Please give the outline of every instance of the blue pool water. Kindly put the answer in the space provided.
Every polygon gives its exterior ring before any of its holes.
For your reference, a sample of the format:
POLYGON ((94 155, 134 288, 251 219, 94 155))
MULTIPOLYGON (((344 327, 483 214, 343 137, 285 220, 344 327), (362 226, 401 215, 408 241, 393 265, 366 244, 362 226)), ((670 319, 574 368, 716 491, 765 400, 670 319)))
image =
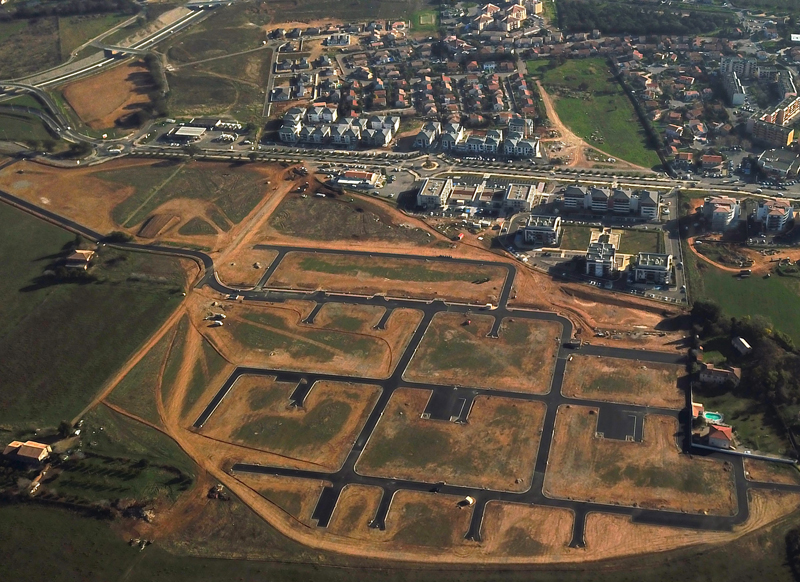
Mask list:
POLYGON ((723 415, 717 412, 704 412, 704 417, 708 420, 715 422, 719 422, 723 420, 723 415))

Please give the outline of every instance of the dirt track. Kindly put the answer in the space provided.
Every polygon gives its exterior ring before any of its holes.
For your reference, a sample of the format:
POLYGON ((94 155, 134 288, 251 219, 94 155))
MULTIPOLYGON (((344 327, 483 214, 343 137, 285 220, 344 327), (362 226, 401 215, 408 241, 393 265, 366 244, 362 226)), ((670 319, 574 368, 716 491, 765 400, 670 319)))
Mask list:
MULTIPOLYGON (((536 80, 536 85, 545 107, 547 117, 550 121, 553 129, 559 132, 560 137, 543 139, 542 144, 546 147, 548 143, 557 142, 563 142, 565 146, 559 155, 570 154, 571 158, 569 162, 562 165, 569 167, 581 167, 592 168, 596 162, 587 159, 585 155, 585 149, 599 150, 598 148, 589 144, 572 132, 560 119, 556 111, 551 97, 546 91, 539 80, 536 80)), ((621 169, 633 169, 648 172, 652 170, 639 166, 618 159, 615 163, 608 165, 621 169)))

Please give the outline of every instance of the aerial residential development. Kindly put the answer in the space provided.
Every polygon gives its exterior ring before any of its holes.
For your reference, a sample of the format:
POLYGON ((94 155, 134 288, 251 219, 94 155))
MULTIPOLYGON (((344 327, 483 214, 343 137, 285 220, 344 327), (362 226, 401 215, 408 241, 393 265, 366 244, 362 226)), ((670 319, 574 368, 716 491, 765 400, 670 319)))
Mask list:
POLYGON ((0 543, 2 580, 94 581, 345 580, 444 582, 800 580, 800 149, 795 134, 800 122, 800 10, 789 1, 671 2, 536 0, 496 2, 250 0, 186 2, 8 0, 0 6, 0 284, 0 543))

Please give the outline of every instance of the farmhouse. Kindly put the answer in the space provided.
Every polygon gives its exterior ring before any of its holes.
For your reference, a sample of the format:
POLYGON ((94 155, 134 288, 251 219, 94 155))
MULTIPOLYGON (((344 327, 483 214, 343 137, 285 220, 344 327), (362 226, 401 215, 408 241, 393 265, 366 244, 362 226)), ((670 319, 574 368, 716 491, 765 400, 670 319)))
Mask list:
POLYGON ((51 446, 31 441, 22 442, 20 441, 13 441, 4 448, 3 456, 12 460, 15 460, 30 464, 37 464, 47 459, 52 451, 51 446))
POLYGON ((639 253, 633 267, 634 275, 634 280, 638 283, 663 284, 670 285, 672 278, 672 266, 673 258, 671 254, 644 253, 639 253))
POLYGON ((522 229, 524 243, 532 245, 557 246, 562 232, 561 217, 555 216, 549 216, 531 215, 526 221, 525 225, 522 229))
POLYGON ((66 257, 64 265, 66 268, 75 269, 87 270, 91 260, 95 257, 95 252, 91 250, 76 250, 66 257))
POLYGON ((721 425, 712 425, 709 426, 709 431, 707 436, 708 440, 708 445, 714 447, 724 449, 728 449, 732 448, 733 440, 732 427, 721 425))
POLYGON ((734 386, 738 385, 741 379, 741 369, 733 367, 718 368, 709 363, 704 363, 699 375, 699 380, 704 383, 719 385, 731 382, 734 386))
POLYGON ((740 337, 735 337, 732 341, 732 346, 743 356, 749 354, 752 350, 752 348, 748 342, 744 339, 740 337))

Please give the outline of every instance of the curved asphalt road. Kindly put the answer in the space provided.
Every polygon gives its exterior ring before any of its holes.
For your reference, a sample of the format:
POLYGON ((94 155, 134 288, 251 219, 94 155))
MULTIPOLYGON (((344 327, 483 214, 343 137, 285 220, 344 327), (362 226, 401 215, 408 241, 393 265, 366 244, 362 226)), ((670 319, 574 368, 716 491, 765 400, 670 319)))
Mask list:
MULTIPOLYGON (((382 529, 394 495, 399 490, 433 491, 476 499, 467 538, 480 540, 482 520, 486 503, 493 500, 566 508, 574 511, 575 519, 571 546, 584 546, 585 515, 595 511, 627 515, 637 522, 707 530, 728 530, 748 519, 749 510, 747 493, 749 489, 800 490, 800 486, 779 485, 746 481, 742 458, 705 451, 699 454, 732 463, 736 489, 737 513, 731 516, 712 516, 553 498, 542 493, 558 407, 564 405, 598 407, 598 431, 602 423, 607 438, 641 438, 641 421, 647 413, 673 416, 684 424, 684 435, 690 435, 690 419, 682 417, 682 411, 570 398, 561 395, 561 387, 569 356, 574 351, 563 346, 571 338, 573 329, 569 320, 554 313, 507 309, 507 304, 516 271, 512 264, 448 258, 414 257, 377 253, 263 245, 255 247, 279 251, 277 256, 255 289, 241 290, 226 286, 215 277, 212 257, 200 251, 134 243, 113 243, 121 248, 166 254, 193 259, 203 265, 205 273, 197 286, 207 285, 220 293, 243 296, 244 300, 279 301, 291 298, 301 298, 323 304, 328 302, 382 305, 388 310, 403 307, 422 311, 423 317, 391 375, 384 379, 241 367, 237 368, 194 423, 196 429, 201 428, 233 387, 237 379, 244 374, 272 376, 298 384, 290 402, 300 406, 316 380, 331 380, 379 385, 382 392, 341 468, 333 473, 238 463, 231 470, 329 481, 332 485, 323 489, 313 514, 320 527, 327 527, 343 487, 351 483, 378 486, 384 493, 371 525, 382 529), (510 317, 560 323, 562 330, 558 338, 559 348, 548 394, 532 394, 465 386, 438 385, 405 381, 402 377, 433 317, 440 312, 468 313, 476 310, 474 305, 419 301, 405 298, 368 297, 343 293, 330 293, 264 288, 269 277, 285 254, 293 251, 442 261, 505 268, 507 273, 497 308, 486 312, 496 318, 495 330, 504 318, 510 317), (356 464, 394 391, 401 386, 426 390, 432 392, 425 412, 432 418, 466 421, 474 398, 482 394, 546 403, 547 410, 530 486, 525 492, 494 491, 461 485, 438 483, 433 475, 429 482, 382 478, 357 473, 356 464), (633 428, 627 426, 628 420, 633 420, 633 428)), ((585 346, 581 354, 654 362, 679 364, 685 361, 683 355, 599 346, 585 346)), ((0 190, 0 199, 93 240, 102 241, 104 235, 0 190)), ((690 436, 684 436, 683 449, 688 452, 691 448, 690 436)))

